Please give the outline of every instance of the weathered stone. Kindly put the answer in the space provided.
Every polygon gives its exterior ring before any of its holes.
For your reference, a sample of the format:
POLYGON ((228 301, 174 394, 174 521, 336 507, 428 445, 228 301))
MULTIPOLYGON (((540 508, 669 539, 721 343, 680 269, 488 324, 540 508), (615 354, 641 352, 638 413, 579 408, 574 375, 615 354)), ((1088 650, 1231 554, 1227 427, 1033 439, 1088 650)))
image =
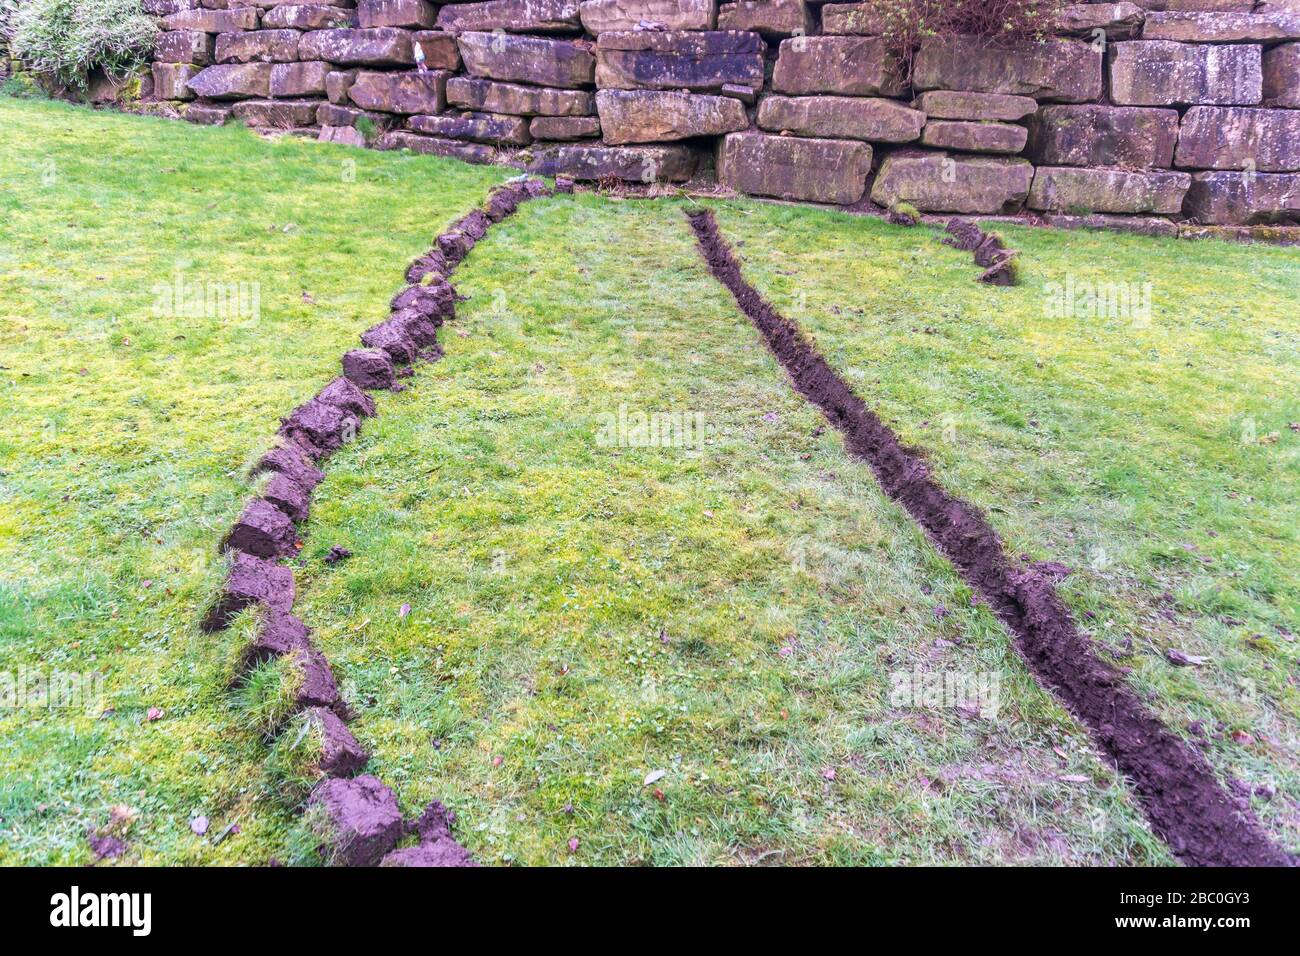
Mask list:
POLYGON ((327 103, 322 103, 317 108, 316 121, 320 126, 334 129, 351 128, 357 130, 360 138, 354 136, 332 133, 325 141, 345 142, 351 145, 364 145, 379 134, 391 128, 400 120, 391 114, 366 111, 349 106, 327 103))
POLYGON ((363 109, 402 114, 440 113, 446 107, 446 85, 448 74, 444 71, 393 73, 370 71, 360 71, 349 90, 349 99, 363 109))
POLYGON ((614 178, 630 182, 646 183, 687 180, 694 173, 697 162, 697 155, 686 146, 599 146, 573 145, 555 147, 538 156, 529 167, 530 172, 550 176, 566 176, 578 180, 599 180, 614 178))
POLYGON ((190 79, 187 85, 197 96, 217 100, 268 97, 270 92, 271 63, 250 63, 246 64, 230 64, 209 66, 190 79))
POLYGON ((537 116, 532 119, 529 127, 530 135, 534 140, 567 141, 598 137, 602 131, 598 117, 557 117, 537 116))
MULTIPOLYGON (((424 154, 456 158, 466 162, 488 165, 496 159, 496 149, 488 145, 441 139, 400 130, 393 130, 382 135, 376 143, 376 148, 383 150, 400 150, 405 149, 424 154)), ((383 348, 398 361, 404 361, 394 354, 391 345, 375 341, 365 343, 383 348)))
POLYGON ((1076 215, 1046 213, 1042 217, 1044 223, 1054 228, 1067 229, 1095 229, 1126 232, 1142 235, 1164 237, 1178 237, 1179 225, 1165 218, 1155 217, 1100 214, 1076 215))
POLYGON ((186 107, 183 115, 185 120, 194 124, 219 126, 225 124, 231 116, 231 110, 229 106, 207 103, 193 102, 186 107))
POLYGON ((859 35, 879 36, 885 34, 888 23, 877 6, 871 3, 827 3, 822 8, 822 31, 826 34, 859 35))
POLYGON ((448 102, 456 106, 475 111, 531 116, 584 116, 595 112, 594 94, 586 91, 549 89, 497 82, 460 76, 448 79, 446 90, 448 102))
POLYGON ((781 42, 772 80, 772 91, 789 94, 813 94, 820 93, 873 96, 901 96, 905 90, 902 67, 890 52, 884 40, 876 37, 838 36, 819 36, 815 37, 795 37, 781 42))
POLYGON ((359 70, 337 70, 329 73, 326 78, 326 93, 329 103, 342 105, 349 102, 348 93, 358 74, 359 70))
POLYGON ((187 64, 172 64, 159 62, 152 64, 151 70, 156 98, 162 100, 189 100, 195 97, 188 84, 200 71, 197 67, 187 64))
POLYGON ((940 152, 925 152, 903 149, 889 154, 882 164, 872 188, 871 198, 875 203, 888 208, 899 202, 909 203, 924 212, 943 212, 969 214, 1011 214, 1020 209, 1030 189, 1034 170, 1030 163, 1022 159, 957 155, 940 152))
POLYGON ((1158 106, 1194 104, 1254 105, 1262 99, 1262 71, 1261 48, 1255 45, 1196 45, 1165 41, 1119 41, 1109 45, 1111 98, 1116 104, 1158 106))
POLYGON ((333 861, 346 866, 375 866, 393 848, 404 832, 403 819, 395 794, 374 776, 363 775, 351 779, 333 778, 325 780, 314 789, 309 799, 310 806, 323 808, 325 849, 333 861))
POLYGON ((1283 12, 1264 14, 1229 13, 1159 12, 1151 12, 1146 16, 1143 38, 1149 40, 1168 40, 1184 42, 1264 42, 1300 39, 1300 13, 1283 12))
POLYGON ((902 143, 914 141, 920 136, 926 123, 926 114, 893 100, 874 98, 835 96, 790 97, 778 95, 770 95, 763 98, 759 106, 756 124, 762 129, 774 132, 787 131, 799 136, 858 139, 879 142, 902 143))
POLYGON ((1263 58, 1263 88, 1264 104, 1275 107, 1300 108, 1300 43, 1287 43, 1265 52, 1263 58))
POLYGON ((467 140, 498 145, 521 146, 531 142, 526 117, 470 112, 465 114, 421 115, 412 116, 407 122, 408 127, 417 132, 450 139, 467 140))
POLYGON ((1177 110, 1139 107, 1117 107, 1095 104, 1048 106, 1031 118, 1029 155, 1035 162, 1052 166, 1118 166, 1130 168, 1169 167, 1173 164, 1174 149, 1178 139, 1179 115, 1177 110))
POLYGON ((1192 174, 1192 182, 1183 207, 1184 214, 1202 224, 1221 225, 1245 225, 1287 223, 1300 223, 1300 175, 1263 173, 1245 174, 1238 172, 1200 172, 1192 174))
POLYGON ((425 29, 433 28, 437 21, 437 8, 426 0, 358 0, 357 11, 359 26, 364 29, 380 28, 425 29))
POLYGON ((1183 118, 1174 162, 1178 167, 1206 169, 1249 169, 1262 172, 1286 172, 1300 170, 1300 111, 1279 109, 1196 106, 1188 110, 1183 118))
POLYGON ((1060 34, 1094 37, 1100 31, 1107 39, 1114 40, 1132 38, 1140 34, 1145 17, 1145 11, 1135 3, 1127 2, 1107 3, 1074 3, 1066 5, 1059 14, 1057 30, 1060 34))
POLYGON ((390 28, 376 29, 339 29, 314 31, 303 35, 299 44, 299 56, 305 60, 317 60, 339 64, 369 66, 389 66, 412 65, 414 60, 410 33, 390 28))
POLYGON ((259 11, 252 7, 230 10, 214 10, 199 8, 183 10, 164 17, 163 28, 168 31, 191 30, 209 33, 222 33, 257 29, 259 24, 259 11))
POLYGON ((995 44, 971 38, 929 38, 922 43, 915 62, 914 85, 919 89, 965 90, 1031 96, 1040 101, 1059 102, 1086 102, 1101 99, 1103 91, 1102 52, 1088 42, 1072 39, 1051 39, 1038 43, 995 44))
POLYGON ((714 30, 716 23, 715 0, 583 0, 580 10, 582 24, 589 33, 596 34, 636 30, 642 23, 656 24, 660 29, 675 30, 714 30))
POLYGON ((223 550, 239 551, 264 559, 272 559, 286 556, 296 552, 297 533, 289 517, 269 502, 259 499, 250 501, 224 540, 222 546, 223 550))
POLYGON ((215 56, 218 63, 291 62, 297 59, 299 34, 296 30, 262 30, 219 34, 216 39, 215 56))
POLYGON ((930 119, 939 119, 1016 122, 1035 113, 1040 105, 1031 97, 1003 94, 962 91, 928 91, 920 94, 913 103, 914 108, 923 111, 930 119))
POLYGON ((361 148, 367 147, 369 142, 366 136, 357 128, 348 126, 342 126, 322 125, 318 137, 318 141, 333 143, 361 148))
POLYGON ((1097 168, 1054 167, 1040 166, 1036 171, 1028 202, 1029 208, 1046 211, 1174 215, 1179 213, 1191 181, 1190 174, 1163 170, 1137 171, 1097 168))
POLYGON ((507 82, 522 82, 547 87, 574 88, 590 85, 594 80, 595 59, 585 45, 574 41, 500 33, 467 32, 459 35, 457 40, 466 71, 472 76, 507 82))
POLYGON ((672 89, 696 92, 719 92, 724 85, 742 86, 757 90, 763 86, 763 42, 760 34, 716 31, 695 33, 646 31, 601 33, 597 41, 596 85, 603 89, 672 89))
POLYGON ((356 27, 358 22, 355 10, 319 3, 312 4, 280 5, 263 12, 261 26, 265 29, 294 29, 307 31, 324 29, 356 27))
POLYGON ((194 8, 199 6, 198 0, 142 0, 141 7, 144 13, 154 17, 163 17, 180 11, 194 8))
POLYGON ((931 120, 926 124, 920 140, 925 145, 938 148, 980 153, 1015 154, 1022 151, 1027 143, 1028 131, 1024 126, 994 122, 956 121, 948 120, 931 120))
POLYGON ((270 85, 271 97, 291 97, 324 96, 326 92, 326 80, 333 67, 329 64, 317 61, 310 62, 276 63, 272 69, 270 85))
POLYGON ((605 142, 610 145, 672 141, 698 136, 714 136, 747 128, 749 123, 744 107, 739 101, 725 97, 669 91, 637 90, 600 90, 595 97, 605 142))
POLYGON ((313 126, 319 101, 312 99, 246 99, 238 102, 232 108, 233 115, 249 126, 279 129, 293 129, 313 126))
POLYGON ((765 36, 782 37, 797 35, 809 35, 815 32, 815 20, 805 0, 738 0, 738 2, 723 3, 719 9, 718 18, 718 29, 757 32, 765 36))
POLYGON ((163 63, 205 65, 210 64, 213 58, 213 40, 210 35, 201 31, 187 30, 160 33, 155 41, 154 60, 163 63))
POLYGON ((381 349, 353 349, 343 355, 342 362, 343 372, 346 377, 360 388, 371 389, 389 389, 395 384, 395 372, 391 358, 381 349))
POLYGON ((439 9, 437 25, 443 30, 455 32, 504 30, 510 32, 543 33, 576 33, 582 30, 579 15, 579 0, 488 0, 488 2, 464 3, 450 3, 439 9))
POLYGON ((846 204, 858 201, 865 191, 867 177, 871 169, 872 149, 866 144, 853 141, 775 136, 750 131, 727 135, 718 147, 717 164, 719 183, 741 193, 823 203, 846 204))
POLYGON ((460 70, 462 63, 458 46, 453 35, 436 30, 431 31, 418 31, 412 34, 412 42, 424 54, 424 64, 427 69, 460 70))

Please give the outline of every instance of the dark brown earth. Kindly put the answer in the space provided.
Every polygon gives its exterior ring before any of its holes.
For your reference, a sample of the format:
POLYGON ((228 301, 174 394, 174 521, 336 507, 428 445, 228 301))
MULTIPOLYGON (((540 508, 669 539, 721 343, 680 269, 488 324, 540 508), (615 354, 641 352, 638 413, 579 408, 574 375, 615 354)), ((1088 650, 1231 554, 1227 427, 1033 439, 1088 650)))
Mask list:
POLYGON ((888 497, 902 505, 1014 636, 1015 645, 1033 674, 1088 728, 1097 744, 1133 784, 1152 827, 1180 860, 1194 866, 1286 866, 1295 862, 1273 843, 1248 809, 1239 808, 1218 781, 1204 756, 1168 729, 1142 705, 1116 668, 1101 660, 1091 639, 1081 633, 1055 587, 1052 570, 1014 565, 996 533, 976 508, 941 489, 920 455, 904 446, 803 337, 797 325, 777 312, 744 279, 738 262, 722 237, 711 212, 689 213, 702 253, 714 276, 730 291, 799 390, 843 434, 850 452, 868 463, 888 497))

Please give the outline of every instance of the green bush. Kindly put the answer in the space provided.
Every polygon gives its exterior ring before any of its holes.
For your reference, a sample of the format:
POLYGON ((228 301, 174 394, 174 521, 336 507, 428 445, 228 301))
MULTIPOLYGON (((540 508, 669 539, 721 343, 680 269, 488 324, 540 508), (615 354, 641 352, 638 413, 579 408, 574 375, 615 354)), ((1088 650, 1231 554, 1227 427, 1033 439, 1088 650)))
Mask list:
POLYGON ((157 32, 154 21, 144 14, 139 0, 15 0, 0 0, 9 5, 12 18, 11 52, 26 63, 33 72, 52 77, 69 88, 84 89, 90 72, 97 68, 117 78, 148 61, 157 32))

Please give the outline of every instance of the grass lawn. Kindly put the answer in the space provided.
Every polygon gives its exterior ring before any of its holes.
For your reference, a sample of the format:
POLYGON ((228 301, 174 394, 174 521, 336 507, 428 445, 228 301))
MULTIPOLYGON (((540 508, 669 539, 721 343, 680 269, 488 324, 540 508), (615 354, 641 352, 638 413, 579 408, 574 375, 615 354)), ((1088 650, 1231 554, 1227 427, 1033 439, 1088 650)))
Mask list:
MULTIPOLYGON (((461 317, 441 334, 447 356, 379 400, 380 416, 330 461, 305 531, 297 604, 359 713, 352 728, 410 811, 436 795, 460 814, 459 837, 485 863, 1170 863, 1126 787, 1095 755, 1085 734, 1026 673, 1002 629, 786 381, 726 292, 707 275, 678 201, 621 201, 583 194, 533 202, 492 232, 456 273, 461 317), (891 701, 893 676, 918 669, 982 674, 1001 690, 995 718, 891 701), (642 413, 693 427, 684 447, 662 447, 609 425, 642 413), (321 559, 336 544, 355 554, 332 568, 321 559)), ((195 625, 222 576, 215 544, 250 492, 245 468, 271 441, 276 419, 324 384, 359 331, 381 316, 407 262, 508 172, 424 158, 352 150, 1 98, 0 380, 11 425, 0 438, 0 669, 102 673, 109 711, 0 710, 0 863, 88 862, 84 831, 120 805, 133 809, 126 862, 250 862, 295 858, 293 806, 267 772, 267 747, 243 698, 225 689, 237 635, 200 636, 195 625), (259 317, 190 318, 155 308, 179 266, 183 282, 258 283, 259 317), (206 837, 190 832, 197 813, 213 821, 206 837)), ((1013 549, 1074 566, 1063 593, 1174 728, 1205 720, 1219 770, 1276 794, 1254 805, 1281 843, 1300 846, 1295 628, 1298 606, 1296 432, 1300 262, 1295 251, 1006 229, 1025 258, 1022 287, 981 288, 969 256, 941 247, 935 234, 832 213, 746 201, 713 203, 754 284, 815 335, 822 350, 906 439, 929 451, 940 481, 986 509, 1013 549), (1070 276, 1154 284, 1150 321, 1050 319, 1043 312, 1044 284, 1070 276), (1170 646, 1211 660, 1200 668, 1173 668, 1162 655, 1170 646)))

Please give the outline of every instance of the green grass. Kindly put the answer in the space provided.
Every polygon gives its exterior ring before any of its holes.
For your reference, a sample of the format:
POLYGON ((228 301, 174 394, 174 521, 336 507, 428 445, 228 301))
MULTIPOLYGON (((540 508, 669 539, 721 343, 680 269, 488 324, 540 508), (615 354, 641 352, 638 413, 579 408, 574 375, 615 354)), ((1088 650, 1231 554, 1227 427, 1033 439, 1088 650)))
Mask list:
POLYGON ((281 850, 290 809, 273 798, 263 767, 267 748, 236 696, 225 692, 238 635, 200 636, 194 627, 224 571, 215 545, 249 493, 245 466, 272 443, 278 418, 325 383, 360 330, 380 319, 406 265, 446 223, 477 203, 506 172, 431 159, 377 154, 284 139, 267 143, 240 129, 208 129, 144 118, 93 113, 55 103, 0 99, 0 366, 6 425, 0 446, 0 671, 102 673, 109 716, 28 708, 0 710, 0 862, 79 864, 90 857, 82 834, 118 803, 136 808, 129 860, 144 862, 264 862, 281 850), (161 289, 175 285, 178 270, 186 283, 258 285, 260 310, 210 317, 158 314, 161 289), (213 835, 235 820, 243 832, 216 845, 191 833, 187 821, 197 811, 213 819, 213 835), (161 721, 144 719, 150 706, 166 711, 161 721))
MULTIPOLYGON (((411 813, 435 796, 458 812, 460 838, 486 863, 1171 863, 1169 855, 1082 731, 1025 672, 1004 632, 787 381, 696 253, 680 200, 619 202, 587 195, 534 201, 492 232, 457 272, 461 317, 441 334, 447 357, 419 371, 327 466, 298 563, 299 606, 358 714, 352 728, 411 813), (995 720, 890 701, 894 676, 918 668, 995 676, 1001 693, 995 720), (620 410, 702 417, 708 441, 692 447, 625 447, 601 439, 620 410), (321 559, 336 544, 354 556, 331 568, 321 559)), ((271 441, 275 420, 334 375, 338 356, 383 310, 406 262, 505 173, 423 158, 362 152, 0 98, 0 209, 10 227, 0 237, 0 378, 13 425, 0 438, 0 672, 26 667, 103 673, 111 714, 0 710, 0 862, 87 862, 84 831, 120 803, 136 808, 127 863, 261 862, 307 856, 292 807, 310 782, 311 728, 293 720, 272 746, 261 731, 282 720, 283 675, 273 668, 229 691, 244 629, 203 637, 194 626, 223 573, 215 545, 251 490, 245 467, 271 441), (256 326, 153 315, 153 285, 172 280, 178 259, 200 279, 260 282, 262 311, 256 326), (219 843, 189 831, 194 813, 242 830, 219 843)), ((1299 269, 1293 251, 1006 229, 1023 254, 1023 287, 983 289, 968 256, 940 246, 934 234, 826 212, 748 202, 714 203, 755 284, 814 333, 823 351, 908 440, 927 450, 943 483, 986 509, 1013 549, 1075 565, 1065 596, 1104 642, 1134 635, 1133 680, 1174 727, 1202 717, 1253 733, 1255 744, 1214 741, 1210 754, 1222 771, 1279 791, 1256 807, 1282 842, 1297 845, 1295 648, 1278 629, 1296 622, 1295 343, 1299 269), (1044 317, 1042 286, 1070 274, 1154 282, 1156 313, 1144 327, 1044 317), (1205 668, 1173 670, 1160 656, 1168 645, 1213 658, 1205 668), (1276 443, 1234 441, 1244 417, 1276 443)))

